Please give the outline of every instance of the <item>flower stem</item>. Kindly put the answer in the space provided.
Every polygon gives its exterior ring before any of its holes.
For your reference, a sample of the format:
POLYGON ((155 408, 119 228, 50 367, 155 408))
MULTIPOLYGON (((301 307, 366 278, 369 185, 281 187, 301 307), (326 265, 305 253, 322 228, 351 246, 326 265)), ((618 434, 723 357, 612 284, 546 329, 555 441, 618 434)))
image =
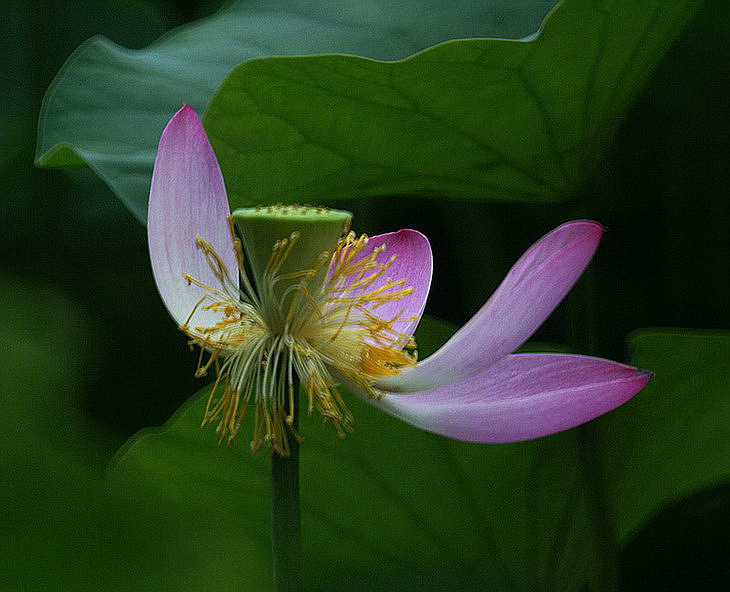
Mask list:
MULTIPOLYGON (((301 575, 302 560, 301 553, 301 521, 299 491, 299 441, 288 431, 285 435, 289 440, 289 457, 283 457, 273 452, 271 458, 271 513, 272 535, 273 574, 275 592, 299 592, 303 589, 301 575)), ((298 410, 297 397, 293 398, 293 410, 287 405, 286 413, 292 415, 294 431, 298 430, 298 410)), ((298 394, 298 384, 294 384, 294 392, 298 394)))

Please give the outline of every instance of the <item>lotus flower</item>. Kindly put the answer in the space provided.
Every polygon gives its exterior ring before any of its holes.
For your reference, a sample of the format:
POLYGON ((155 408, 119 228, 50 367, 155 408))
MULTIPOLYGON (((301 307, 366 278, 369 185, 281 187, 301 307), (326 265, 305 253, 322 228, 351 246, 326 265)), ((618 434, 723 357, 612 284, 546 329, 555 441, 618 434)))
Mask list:
MULTIPOLYGON (((422 429, 465 441, 498 443, 537 438, 576 426, 611 410, 628 400, 646 384, 651 373, 611 361, 582 355, 512 353, 532 335, 573 286, 593 256, 604 229, 599 223, 583 220, 567 222, 542 237, 523 254, 488 301, 443 347, 422 362, 416 359, 413 335, 424 309, 431 282, 432 258, 429 240, 413 229, 366 237, 347 233, 341 217, 327 254, 302 263, 298 249, 308 250, 298 229, 285 236, 270 236, 265 263, 256 265, 257 251, 250 251, 245 227, 241 232, 248 260, 232 226, 225 187, 218 164, 198 116, 186 105, 169 122, 162 135, 154 167, 149 204, 148 229, 150 255, 157 288, 170 314, 201 353, 198 376, 215 367, 216 380, 203 423, 217 421, 220 438, 235 436, 246 408, 255 407, 253 448, 266 444, 282 456, 288 453, 285 430, 291 428, 290 407, 299 383, 307 396, 309 411, 315 408, 343 434, 353 421, 338 390, 339 384, 385 412, 422 429)), ((290 224, 328 214, 327 210, 295 206, 272 206, 249 211, 249 216, 278 217, 290 224)))

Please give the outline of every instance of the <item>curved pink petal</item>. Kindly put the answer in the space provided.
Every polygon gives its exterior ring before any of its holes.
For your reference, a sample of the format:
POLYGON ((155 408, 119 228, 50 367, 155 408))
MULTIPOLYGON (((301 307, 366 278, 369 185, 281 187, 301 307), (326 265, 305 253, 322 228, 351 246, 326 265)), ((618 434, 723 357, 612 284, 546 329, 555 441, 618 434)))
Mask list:
POLYGON ((576 426, 612 410, 636 394, 649 380, 651 373, 603 359, 584 356, 557 354, 517 354, 505 357, 488 369, 457 383, 418 393, 402 394, 389 394, 379 401, 370 399, 373 405, 388 413, 422 429, 464 441, 494 443, 518 441, 544 436, 576 426))
POLYGON ((401 392, 424 390, 466 378, 489 366, 516 349, 530 337, 558 305, 580 276, 592 257, 599 243, 603 230, 599 223, 591 221, 571 221, 560 226, 541 238, 527 250, 511 269, 501 284, 486 303, 442 348, 412 369, 406 370, 397 376, 379 381, 378 386, 386 390, 401 392))
MULTIPOLYGON (((394 259, 385 272, 367 290, 372 291, 384 286, 386 282, 404 280, 403 288, 410 287, 413 291, 400 299, 385 303, 372 309, 377 316, 383 319, 390 320, 396 317, 404 319, 413 319, 394 323, 394 329, 407 335, 413 334, 423 312, 430 288, 433 264, 431 247, 427 238, 420 232, 409 229, 369 237, 367 246, 356 256, 355 261, 370 255, 376 248, 385 247, 376 257, 377 263, 384 264, 394 257, 394 259)), ((394 286, 395 291, 402 289, 394 286)), ((356 290, 352 294, 358 294, 356 290)))
MULTIPOLYGON (((224 183, 219 166, 199 118, 189 106, 185 105, 172 118, 162 133, 152 176, 148 215, 148 243, 153 271, 158 290, 170 314, 178 324, 183 324, 204 292, 197 286, 188 286, 184 277, 186 273, 212 287, 220 287, 195 242, 196 235, 212 244, 237 281, 236 259, 232 249, 227 217, 229 209, 224 183)), ((195 323, 202 325, 213 325, 220 315, 202 310, 196 314, 195 323)))

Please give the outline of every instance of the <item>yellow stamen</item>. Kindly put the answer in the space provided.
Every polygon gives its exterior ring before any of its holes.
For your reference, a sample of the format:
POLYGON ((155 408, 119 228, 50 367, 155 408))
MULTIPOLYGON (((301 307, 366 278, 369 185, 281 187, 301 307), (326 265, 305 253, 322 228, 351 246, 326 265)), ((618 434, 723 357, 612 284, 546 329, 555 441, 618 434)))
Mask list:
POLYGON ((387 278, 386 274, 395 260, 395 255, 382 264, 377 260, 386 247, 380 246, 363 255, 369 241, 368 236, 349 233, 343 237, 334 251, 321 257, 312 268, 281 274, 281 268, 301 239, 297 232, 275 243, 256 293, 246 273, 243 251, 229 218, 232 242, 242 286, 232 280, 226 265, 210 244, 196 236, 196 242, 220 286, 212 287, 188 275, 184 279, 205 292, 180 328, 190 337, 189 344, 201 347, 196 376, 204 376, 214 366, 216 377, 206 408, 203 425, 216 422, 219 440, 232 439, 237 433, 249 403, 254 404, 252 451, 266 445, 275 453, 285 456, 290 453, 288 434, 301 439, 294 427, 294 416, 285 409, 294 409, 296 376, 306 394, 309 414, 316 409, 326 422, 331 422, 340 437, 352 430, 353 418, 341 396, 331 372, 331 368, 362 388, 372 397, 379 398, 385 394, 373 386, 378 378, 397 374, 405 367, 415 365, 415 344, 411 336, 398 330, 398 325, 410 323, 415 318, 403 316, 403 309, 386 319, 376 311, 385 304, 397 301, 411 294, 413 289, 406 286, 406 278, 387 278), (214 326, 196 327, 192 322, 199 311, 212 311, 220 315, 214 326), (311 288, 312 281, 323 269, 329 271, 324 286, 311 288), (279 294, 274 291, 274 285, 283 280, 296 280, 279 294))

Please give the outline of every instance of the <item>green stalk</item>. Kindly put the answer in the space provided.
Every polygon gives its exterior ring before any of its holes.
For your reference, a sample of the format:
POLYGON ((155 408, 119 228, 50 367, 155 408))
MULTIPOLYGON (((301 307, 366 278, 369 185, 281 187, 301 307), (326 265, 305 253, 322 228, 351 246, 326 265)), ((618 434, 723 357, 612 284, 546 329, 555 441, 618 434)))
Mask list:
MULTIPOLYGON (((273 453, 271 457, 271 514, 272 536, 273 576, 275 592, 298 592, 302 591, 301 521, 299 483, 299 442, 290 432, 285 435, 289 440, 290 455, 286 458, 273 453)), ((298 431, 298 408, 297 397, 293 398, 294 409, 290 409, 287 402, 287 413, 293 417, 293 428, 298 431)), ((298 384, 294 384, 295 392, 298 394, 298 384)))

